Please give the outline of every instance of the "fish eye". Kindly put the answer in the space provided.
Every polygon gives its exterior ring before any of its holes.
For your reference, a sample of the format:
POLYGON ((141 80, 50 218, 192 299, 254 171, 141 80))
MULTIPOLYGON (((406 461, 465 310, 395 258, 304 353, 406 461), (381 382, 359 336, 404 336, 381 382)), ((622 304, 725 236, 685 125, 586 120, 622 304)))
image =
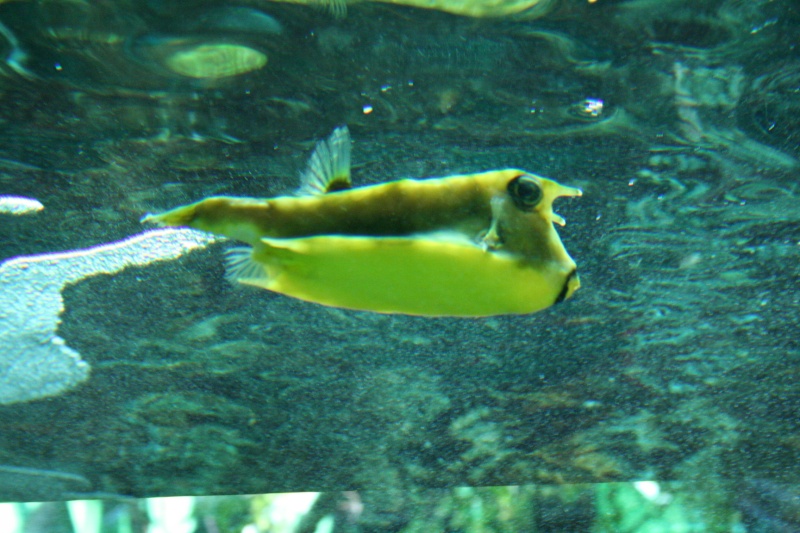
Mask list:
POLYGON ((536 180, 529 176, 523 175, 515 178, 508 183, 507 190, 513 201, 516 207, 523 211, 532 211, 535 206, 542 200, 542 191, 536 180))

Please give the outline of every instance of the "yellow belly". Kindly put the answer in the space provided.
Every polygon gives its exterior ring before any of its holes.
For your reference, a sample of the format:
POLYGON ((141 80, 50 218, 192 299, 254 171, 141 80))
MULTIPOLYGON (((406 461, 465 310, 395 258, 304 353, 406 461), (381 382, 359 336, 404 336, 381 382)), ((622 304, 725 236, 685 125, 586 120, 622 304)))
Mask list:
POLYGON ((578 286, 574 262, 570 259, 531 265, 505 253, 487 251, 466 239, 456 236, 398 237, 317 236, 293 239, 262 239, 251 257, 263 270, 249 273, 246 277, 237 277, 238 281, 304 300, 337 307, 378 312, 431 316, 460 316, 469 317, 531 313, 548 307, 565 297, 569 297, 578 286))

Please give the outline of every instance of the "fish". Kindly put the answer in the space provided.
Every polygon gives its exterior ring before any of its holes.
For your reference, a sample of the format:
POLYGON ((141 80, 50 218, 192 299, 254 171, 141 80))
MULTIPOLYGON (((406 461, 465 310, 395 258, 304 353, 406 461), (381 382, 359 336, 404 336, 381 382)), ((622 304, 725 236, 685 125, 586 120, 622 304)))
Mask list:
POLYGON ((340 127, 315 147, 297 193, 273 198, 212 197, 158 214, 147 214, 141 221, 164 226, 188 227, 228 237, 249 244, 228 251, 228 279, 308 301, 341 308, 410 315, 477 317, 537 312, 570 297, 580 286, 576 265, 566 250, 554 226, 566 223, 551 207, 556 197, 581 196, 582 191, 520 169, 504 169, 438 178, 404 179, 353 188, 350 175, 351 141, 347 127, 340 127))
POLYGON ((235 76, 260 69, 267 64, 267 55, 252 48, 243 45, 226 43, 206 43, 176 51, 165 59, 166 66, 174 72, 183 76, 198 79, 216 79, 235 76))
MULTIPOLYGON (((433 9, 457 15, 478 18, 496 18, 507 17, 525 20, 540 18, 551 12, 555 7, 557 0, 373 0, 381 3, 426 9, 433 9)), ((342 18, 347 14, 348 6, 366 0, 278 0, 276 1, 316 6, 324 8, 337 18, 342 18)))

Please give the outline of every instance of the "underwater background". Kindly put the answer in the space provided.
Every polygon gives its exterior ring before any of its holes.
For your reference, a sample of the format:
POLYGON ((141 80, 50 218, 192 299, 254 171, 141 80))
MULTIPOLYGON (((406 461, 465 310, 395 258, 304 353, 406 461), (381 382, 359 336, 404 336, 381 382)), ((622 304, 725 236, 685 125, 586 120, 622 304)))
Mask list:
POLYGON ((658 481, 686 500, 713 502, 713 517, 675 531, 799 531, 800 404, 800 208, 797 201, 800 148, 800 6, 791 0, 529 0, 385 3, 136 0, 118 1, 0 1, 0 333, 0 499, 7 501, 107 498, 122 505, 132 498, 311 491, 328 493, 327 510, 355 508, 332 531, 410 531, 414 512, 450 531, 650 531, 641 526, 600 526, 646 492, 629 482, 658 481), (154 232, 138 223, 143 215, 215 195, 267 197, 292 193, 315 143, 343 123, 351 129, 354 185, 518 167, 583 189, 583 197, 557 200, 554 209, 568 221, 558 232, 580 271, 582 287, 572 299, 537 314, 473 319, 407 317, 333 309, 225 282, 223 253, 232 243, 194 232, 154 232), (545 501, 572 517, 550 529, 532 515, 504 529, 477 521, 454 526, 458 500, 471 509, 545 501))

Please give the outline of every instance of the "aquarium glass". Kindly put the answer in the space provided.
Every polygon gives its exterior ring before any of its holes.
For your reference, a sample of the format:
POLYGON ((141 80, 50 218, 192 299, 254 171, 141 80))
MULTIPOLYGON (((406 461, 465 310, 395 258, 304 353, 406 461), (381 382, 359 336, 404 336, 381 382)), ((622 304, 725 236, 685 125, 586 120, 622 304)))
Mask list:
MULTIPOLYGON (((21 1, 0 2, 0 501, 109 500, 104 509, 59 503, 53 513, 111 513, 134 532, 167 500, 191 522, 170 531, 225 531, 192 524, 227 508, 248 510, 230 531, 274 531, 256 520, 274 501, 239 495, 287 492, 315 495, 287 502, 332 531, 418 531, 426 522, 448 531, 568 531, 535 510, 553 505, 582 524, 569 531, 668 531, 611 525, 628 511, 656 508, 637 522, 665 516, 695 524, 733 524, 752 514, 799 529, 800 413, 800 8, 793 0, 221 0, 21 1), (185 218, 158 218, 167 211, 217 196, 239 208, 207 201, 185 218), (218 505, 202 497, 232 495, 218 505)), ((0 513, 21 523, 37 509, 11 502, 0 513)))

